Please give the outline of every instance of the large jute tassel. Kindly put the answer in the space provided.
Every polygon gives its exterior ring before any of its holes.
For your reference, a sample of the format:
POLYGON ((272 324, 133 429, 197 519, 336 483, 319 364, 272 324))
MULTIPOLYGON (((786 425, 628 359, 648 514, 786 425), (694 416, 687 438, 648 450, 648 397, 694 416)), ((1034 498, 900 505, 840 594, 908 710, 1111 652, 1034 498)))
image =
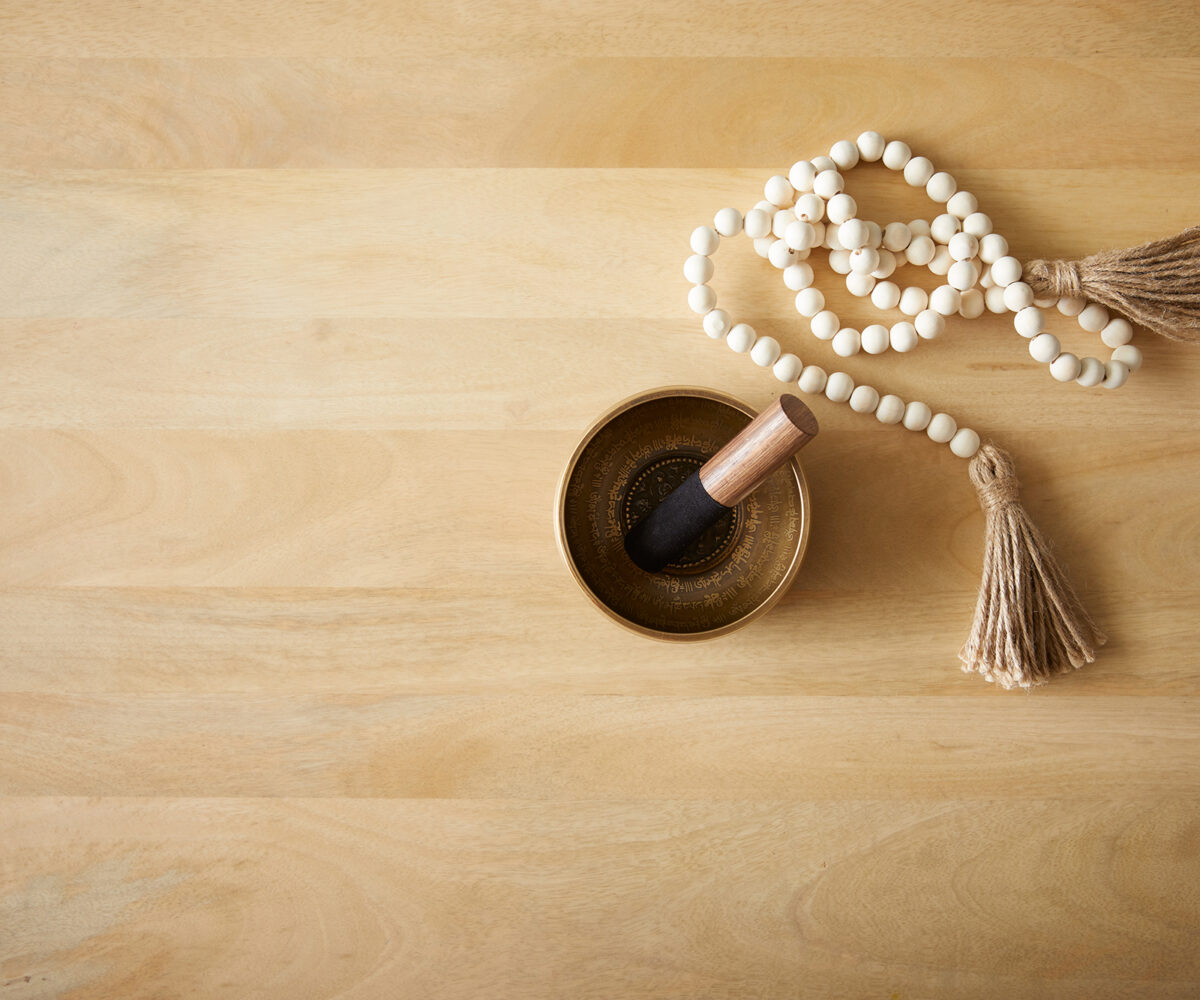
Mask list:
POLYGON ((976 671, 1005 688, 1027 688, 1044 683, 1056 674, 1070 671, 1094 660, 1096 648, 1106 640, 1087 615, 1041 534, 1019 502, 1019 487, 1011 457, 994 446, 985 442, 970 463, 970 475, 986 517, 986 536, 984 569, 972 632, 960 653, 964 672, 976 671))
POLYGON ((1200 226, 1194 226, 1174 236, 1127 249, 1103 251, 1079 261, 1035 260, 1025 265, 1024 278, 1038 297, 1080 296, 1122 314, 1131 321, 1169 339, 1200 344, 1200 226))

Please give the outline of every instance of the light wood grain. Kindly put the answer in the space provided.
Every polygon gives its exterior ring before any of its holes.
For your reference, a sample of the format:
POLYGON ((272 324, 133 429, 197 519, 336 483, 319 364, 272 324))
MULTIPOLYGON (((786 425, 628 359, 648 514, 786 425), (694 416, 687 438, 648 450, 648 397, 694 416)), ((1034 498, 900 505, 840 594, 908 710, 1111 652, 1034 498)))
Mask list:
MULTIPOLYGON (((615 628, 577 592, 556 551, 551 516, 556 479, 585 426, 623 396, 665 384, 711 385, 765 408, 783 387, 698 331, 681 272, 689 232, 726 204, 749 208, 767 175, 872 126, 906 139, 973 191, 1019 257, 1072 256, 1161 236, 1199 220, 1200 13, 1192 2, 943 4, 928 2, 506 4, 412 2, 125 4, 72 0, 61 5, 0 3, 0 987, 4 1000, 632 998, 1193 998, 1200 990, 1200 642, 1200 350, 1139 335, 1145 367, 1117 394, 1054 385, 1001 316, 961 323, 905 359, 839 358, 804 331, 778 278, 742 241, 716 255, 720 303, 809 362, 950 412, 1015 453, 1024 499, 1110 639, 1096 663, 1031 695, 1003 693, 957 669, 979 582, 983 522, 960 459, 916 436, 813 399, 822 433, 801 456, 813 495, 813 536, 796 585, 771 613, 741 633, 695 647, 653 643, 615 628)), ((865 214, 880 220, 928 215, 929 202, 878 167, 861 168, 848 183, 865 214)), ((873 316, 818 263, 816 279, 841 317, 861 325, 873 316)), ((1094 341, 1057 316, 1050 327, 1071 351, 1092 351, 1094 341)))
POLYGON ((820 996, 946 996, 1083 998, 1123 994, 1188 999, 1200 971, 1191 930, 1197 922, 1195 809, 1183 802, 1037 801, 1004 806, 972 799, 938 803, 856 802, 469 802, 400 800, 17 799, 6 845, 25 876, 0 896, 0 914, 20 918, 1 968, 13 997, 254 995, 300 997, 395 995, 398 982, 413 995, 471 999, 485 995, 557 998, 567 982, 578 997, 795 996, 798 989, 820 996))

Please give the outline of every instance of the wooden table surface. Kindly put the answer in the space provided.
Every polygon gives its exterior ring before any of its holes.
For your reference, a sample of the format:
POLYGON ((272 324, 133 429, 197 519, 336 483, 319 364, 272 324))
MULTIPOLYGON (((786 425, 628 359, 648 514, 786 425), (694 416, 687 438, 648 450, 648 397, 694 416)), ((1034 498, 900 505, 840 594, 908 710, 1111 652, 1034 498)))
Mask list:
MULTIPOLYGON (((586 425, 623 396, 662 384, 705 384, 764 407, 782 386, 699 331, 680 272, 690 231, 724 205, 753 206, 765 177, 868 127, 908 141, 974 192, 1019 257, 1074 256, 1163 236, 1200 220, 1200 11, 1184 2, 736 4, 360 2, 356 4, 1 3, 0 35, 0 997, 129 998, 1191 998, 1200 994, 1200 428, 1200 350, 1138 334, 1146 365, 1119 393, 1055 385, 1001 316, 962 321, 910 356, 839 360, 804 330, 775 274, 740 241, 718 255, 721 302, 810 361, 948 410, 1015 454, 1027 501, 1110 640, 1095 664, 1030 694, 1001 691, 957 669, 980 578, 983 522, 962 461, 928 440, 814 399, 823 434, 803 455, 815 505, 811 546, 794 588, 769 615, 733 636, 694 646, 658 644, 622 631, 586 602, 557 554, 551 513, 557 478, 586 425)), ((907 219, 930 206, 876 167, 850 179, 868 215, 907 219)), ((869 323, 870 308, 830 291, 845 317, 869 323)), ((1054 319, 1069 349, 1094 349, 1082 332, 1054 319)))

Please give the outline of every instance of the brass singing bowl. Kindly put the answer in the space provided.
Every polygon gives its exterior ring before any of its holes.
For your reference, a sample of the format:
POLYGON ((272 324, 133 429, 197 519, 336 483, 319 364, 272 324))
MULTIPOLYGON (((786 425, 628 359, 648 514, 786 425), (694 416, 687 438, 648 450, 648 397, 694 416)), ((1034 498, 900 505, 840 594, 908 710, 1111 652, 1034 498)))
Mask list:
POLYGON ((801 565, 810 530, 810 495, 800 464, 794 457, 691 546, 678 561, 657 574, 640 570, 625 553, 623 542, 627 530, 740 431, 757 415, 748 405, 731 396, 705 388, 668 387, 637 394, 616 405, 588 429, 560 477, 555 510, 556 533, 563 558, 582 590, 607 615, 638 634, 669 641, 693 641, 727 634, 767 612, 786 592, 801 565))

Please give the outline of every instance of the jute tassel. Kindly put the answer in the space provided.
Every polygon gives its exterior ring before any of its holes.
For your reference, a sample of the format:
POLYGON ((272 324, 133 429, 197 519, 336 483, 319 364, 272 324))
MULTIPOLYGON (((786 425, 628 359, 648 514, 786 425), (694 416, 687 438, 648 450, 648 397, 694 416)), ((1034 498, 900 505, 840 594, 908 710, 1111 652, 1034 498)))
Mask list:
POLYGON ((1096 648, 1106 641, 1082 607, 1042 536, 1020 503, 1014 466, 1008 454, 985 442, 970 463, 970 474, 986 517, 985 562, 973 629, 960 654, 964 672, 976 671, 1005 688, 1027 688, 1044 683, 1055 674, 1070 671, 1094 660, 1096 648))
POLYGON ((1200 344, 1200 226, 1195 226, 1171 237, 1128 249, 1104 251, 1079 261, 1035 260, 1025 265, 1024 278, 1038 297, 1080 296, 1122 314, 1131 321, 1169 339, 1200 344))

